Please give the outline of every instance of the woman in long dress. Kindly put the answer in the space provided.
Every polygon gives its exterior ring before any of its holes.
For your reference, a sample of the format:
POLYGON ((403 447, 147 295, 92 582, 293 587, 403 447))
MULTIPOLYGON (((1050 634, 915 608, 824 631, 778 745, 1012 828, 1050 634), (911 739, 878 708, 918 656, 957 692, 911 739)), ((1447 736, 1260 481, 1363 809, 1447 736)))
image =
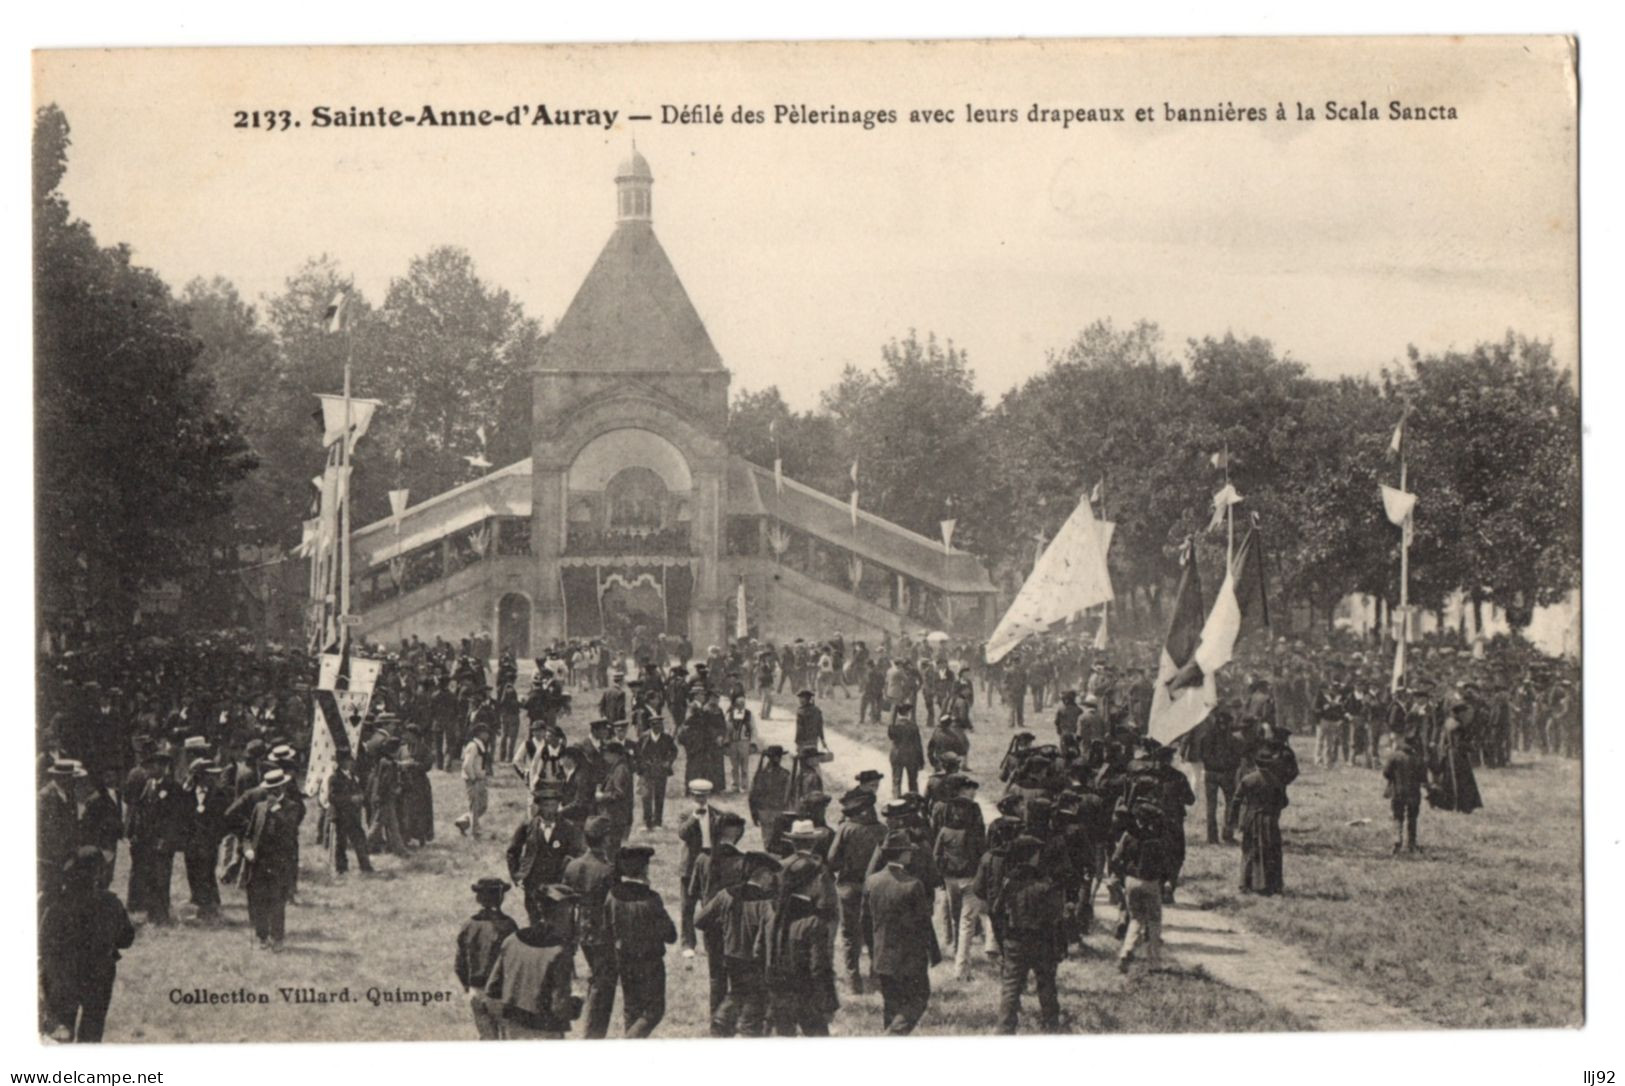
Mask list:
POLYGON ((1467 814, 1483 806, 1467 749, 1468 731, 1461 719, 1472 710, 1463 702, 1452 709, 1450 718, 1446 720, 1435 755, 1433 767, 1434 782, 1428 791, 1430 805, 1438 809, 1467 814))

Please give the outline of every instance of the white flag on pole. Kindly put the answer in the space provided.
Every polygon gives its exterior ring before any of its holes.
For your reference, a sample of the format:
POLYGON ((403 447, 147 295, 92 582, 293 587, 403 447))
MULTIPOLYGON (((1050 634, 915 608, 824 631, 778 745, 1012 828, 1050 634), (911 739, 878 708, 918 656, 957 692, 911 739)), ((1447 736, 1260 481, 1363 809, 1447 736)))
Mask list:
POLYGON ((1380 483, 1381 496, 1386 516, 1393 525, 1403 527, 1412 514, 1417 501, 1416 495, 1380 483))
MULTIPOLYGON (((322 444, 329 446, 336 442, 345 430, 345 399, 342 395, 318 394, 322 404, 324 435, 322 444)), ((366 432, 375 411, 382 401, 352 397, 349 402, 351 437, 348 450, 353 451, 357 443, 366 432)))
POLYGON ((1224 487, 1213 496, 1213 515, 1209 525, 1209 531, 1217 531, 1225 525, 1227 511, 1230 507, 1243 501, 1243 497, 1237 492, 1233 484, 1226 483, 1224 487))

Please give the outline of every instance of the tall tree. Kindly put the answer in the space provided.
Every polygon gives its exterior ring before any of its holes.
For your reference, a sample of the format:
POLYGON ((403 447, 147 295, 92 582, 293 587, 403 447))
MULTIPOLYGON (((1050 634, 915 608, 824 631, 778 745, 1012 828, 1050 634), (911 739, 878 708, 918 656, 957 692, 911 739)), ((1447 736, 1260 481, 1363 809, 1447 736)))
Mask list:
POLYGON ((361 387, 387 405, 375 424, 376 438, 385 458, 400 464, 394 483, 426 497, 479 477, 481 469, 471 465, 471 458, 483 458, 498 468, 529 456, 529 375, 536 364, 544 338, 539 327, 506 292, 481 281, 466 250, 443 246, 413 260, 403 276, 392 281, 378 316, 380 326, 361 387))
MULTIPOLYGON (((868 372, 849 367, 835 386, 824 393, 822 405, 839 432, 843 476, 857 460, 861 507, 929 537, 938 535, 940 520, 952 506, 965 519, 963 539, 967 545, 976 538, 978 522, 973 509, 989 480, 989 464, 980 449, 985 408, 964 351, 929 335, 922 341, 912 329, 904 339, 891 341, 882 348, 880 368, 868 372)), ((838 483, 832 493, 846 494, 851 484, 849 478, 838 483)))
POLYGON ((70 132, 66 117, 53 104, 37 111, 34 139, 35 429, 37 573, 45 607, 93 611, 104 625, 116 627, 130 621, 141 586, 188 573, 209 561, 204 526, 229 509, 232 488, 253 466, 253 459, 231 416, 219 410, 211 383, 196 365, 203 347, 164 283, 151 271, 133 264, 127 246, 101 247, 86 222, 74 218, 58 187, 69 164, 70 132))
POLYGON ((1549 342, 1529 340, 1510 331, 1500 341, 1480 343, 1469 351, 1425 356, 1412 347, 1405 365, 1385 375, 1392 397, 1408 400, 1414 409, 1407 427, 1409 486, 1419 496, 1413 570, 1423 603, 1437 606, 1450 591, 1463 589, 1475 604, 1490 601, 1500 606, 1515 629, 1528 624, 1535 606, 1557 602, 1578 584, 1580 565, 1579 399, 1571 374, 1558 367, 1549 342))

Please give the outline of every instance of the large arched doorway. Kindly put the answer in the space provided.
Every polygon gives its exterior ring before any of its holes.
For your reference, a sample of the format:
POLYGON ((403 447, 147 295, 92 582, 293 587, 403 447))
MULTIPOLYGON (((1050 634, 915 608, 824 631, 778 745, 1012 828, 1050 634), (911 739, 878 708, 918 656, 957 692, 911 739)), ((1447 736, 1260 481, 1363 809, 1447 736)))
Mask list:
POLYGON ((498 653, 512 651, 517 659, 528 659, 531 655, 531 601, 521 593, 508 593, 501 598, 498 609, 498 653))

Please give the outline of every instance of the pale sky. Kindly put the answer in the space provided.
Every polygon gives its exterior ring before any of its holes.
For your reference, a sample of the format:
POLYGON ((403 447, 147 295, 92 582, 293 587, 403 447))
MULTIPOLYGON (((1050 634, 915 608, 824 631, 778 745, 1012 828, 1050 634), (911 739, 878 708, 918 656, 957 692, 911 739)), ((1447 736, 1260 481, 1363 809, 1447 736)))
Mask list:
POLYGON ((846 364, 877 365, 881 343, 914 327, 964 346, 990 399, 1031 374, 1095 318, 1157 321, 1176 356, 1186 338, 1232 331, 1265 337, 1319 374, 1374 373, 1414 343, 1427 352, 1499 337, 1508 328, 1552 340, 1565 366, 1576 360, 1575 115, 1566 48, 1557 38, 1051 43, 644 48, 632 47, 79 52, 38 56, 35 95, 63 106, 74 132, 65 195, 105 245, 121 240, 176 288, 194 276, 225 275, 251 300, 276 291, 307 256, 330 253, 376 303, 412 257, 443 243, 468 248, 485 280, 507 289, 547 326, 561 315, 614 225, 613 174, 634 136, 655 172, 654 224, 739 391, 777 384, 796 407, 810 407, 846 364), (312 128, 312 106, 417 109, 598 106, 621 113, 612 129, 541 127, 424 130, 312 128), (876 127, 772 124, 774 103, 898 110, 899 124, 876 127), (763 108, 765 125, 661 125, 662 104, 763 108), (1324 107, 1326 99, 1375 105, 1383 121, 1276 122, 1276 104, 1324 107), (1169 124, 1163 106, 1267 106, 1266 123, 1169 124), (1032 107, 1125 107, 1127 123, 1060 126, 1026 121, 1032 107), (275 133, 232 128, 234 109, 289 109, 303 127, 275 133), (1457 121, 1388 121, 1389 100, 1455 106, 1457 121), (1019 110, 1019 125, 966 124, 965 105, 1019 110), (954 124, 908 124, 914 107, 954 108, 954 124), (1133 122, 1137 107, 1153 108, 1155 122, 1133 122))

